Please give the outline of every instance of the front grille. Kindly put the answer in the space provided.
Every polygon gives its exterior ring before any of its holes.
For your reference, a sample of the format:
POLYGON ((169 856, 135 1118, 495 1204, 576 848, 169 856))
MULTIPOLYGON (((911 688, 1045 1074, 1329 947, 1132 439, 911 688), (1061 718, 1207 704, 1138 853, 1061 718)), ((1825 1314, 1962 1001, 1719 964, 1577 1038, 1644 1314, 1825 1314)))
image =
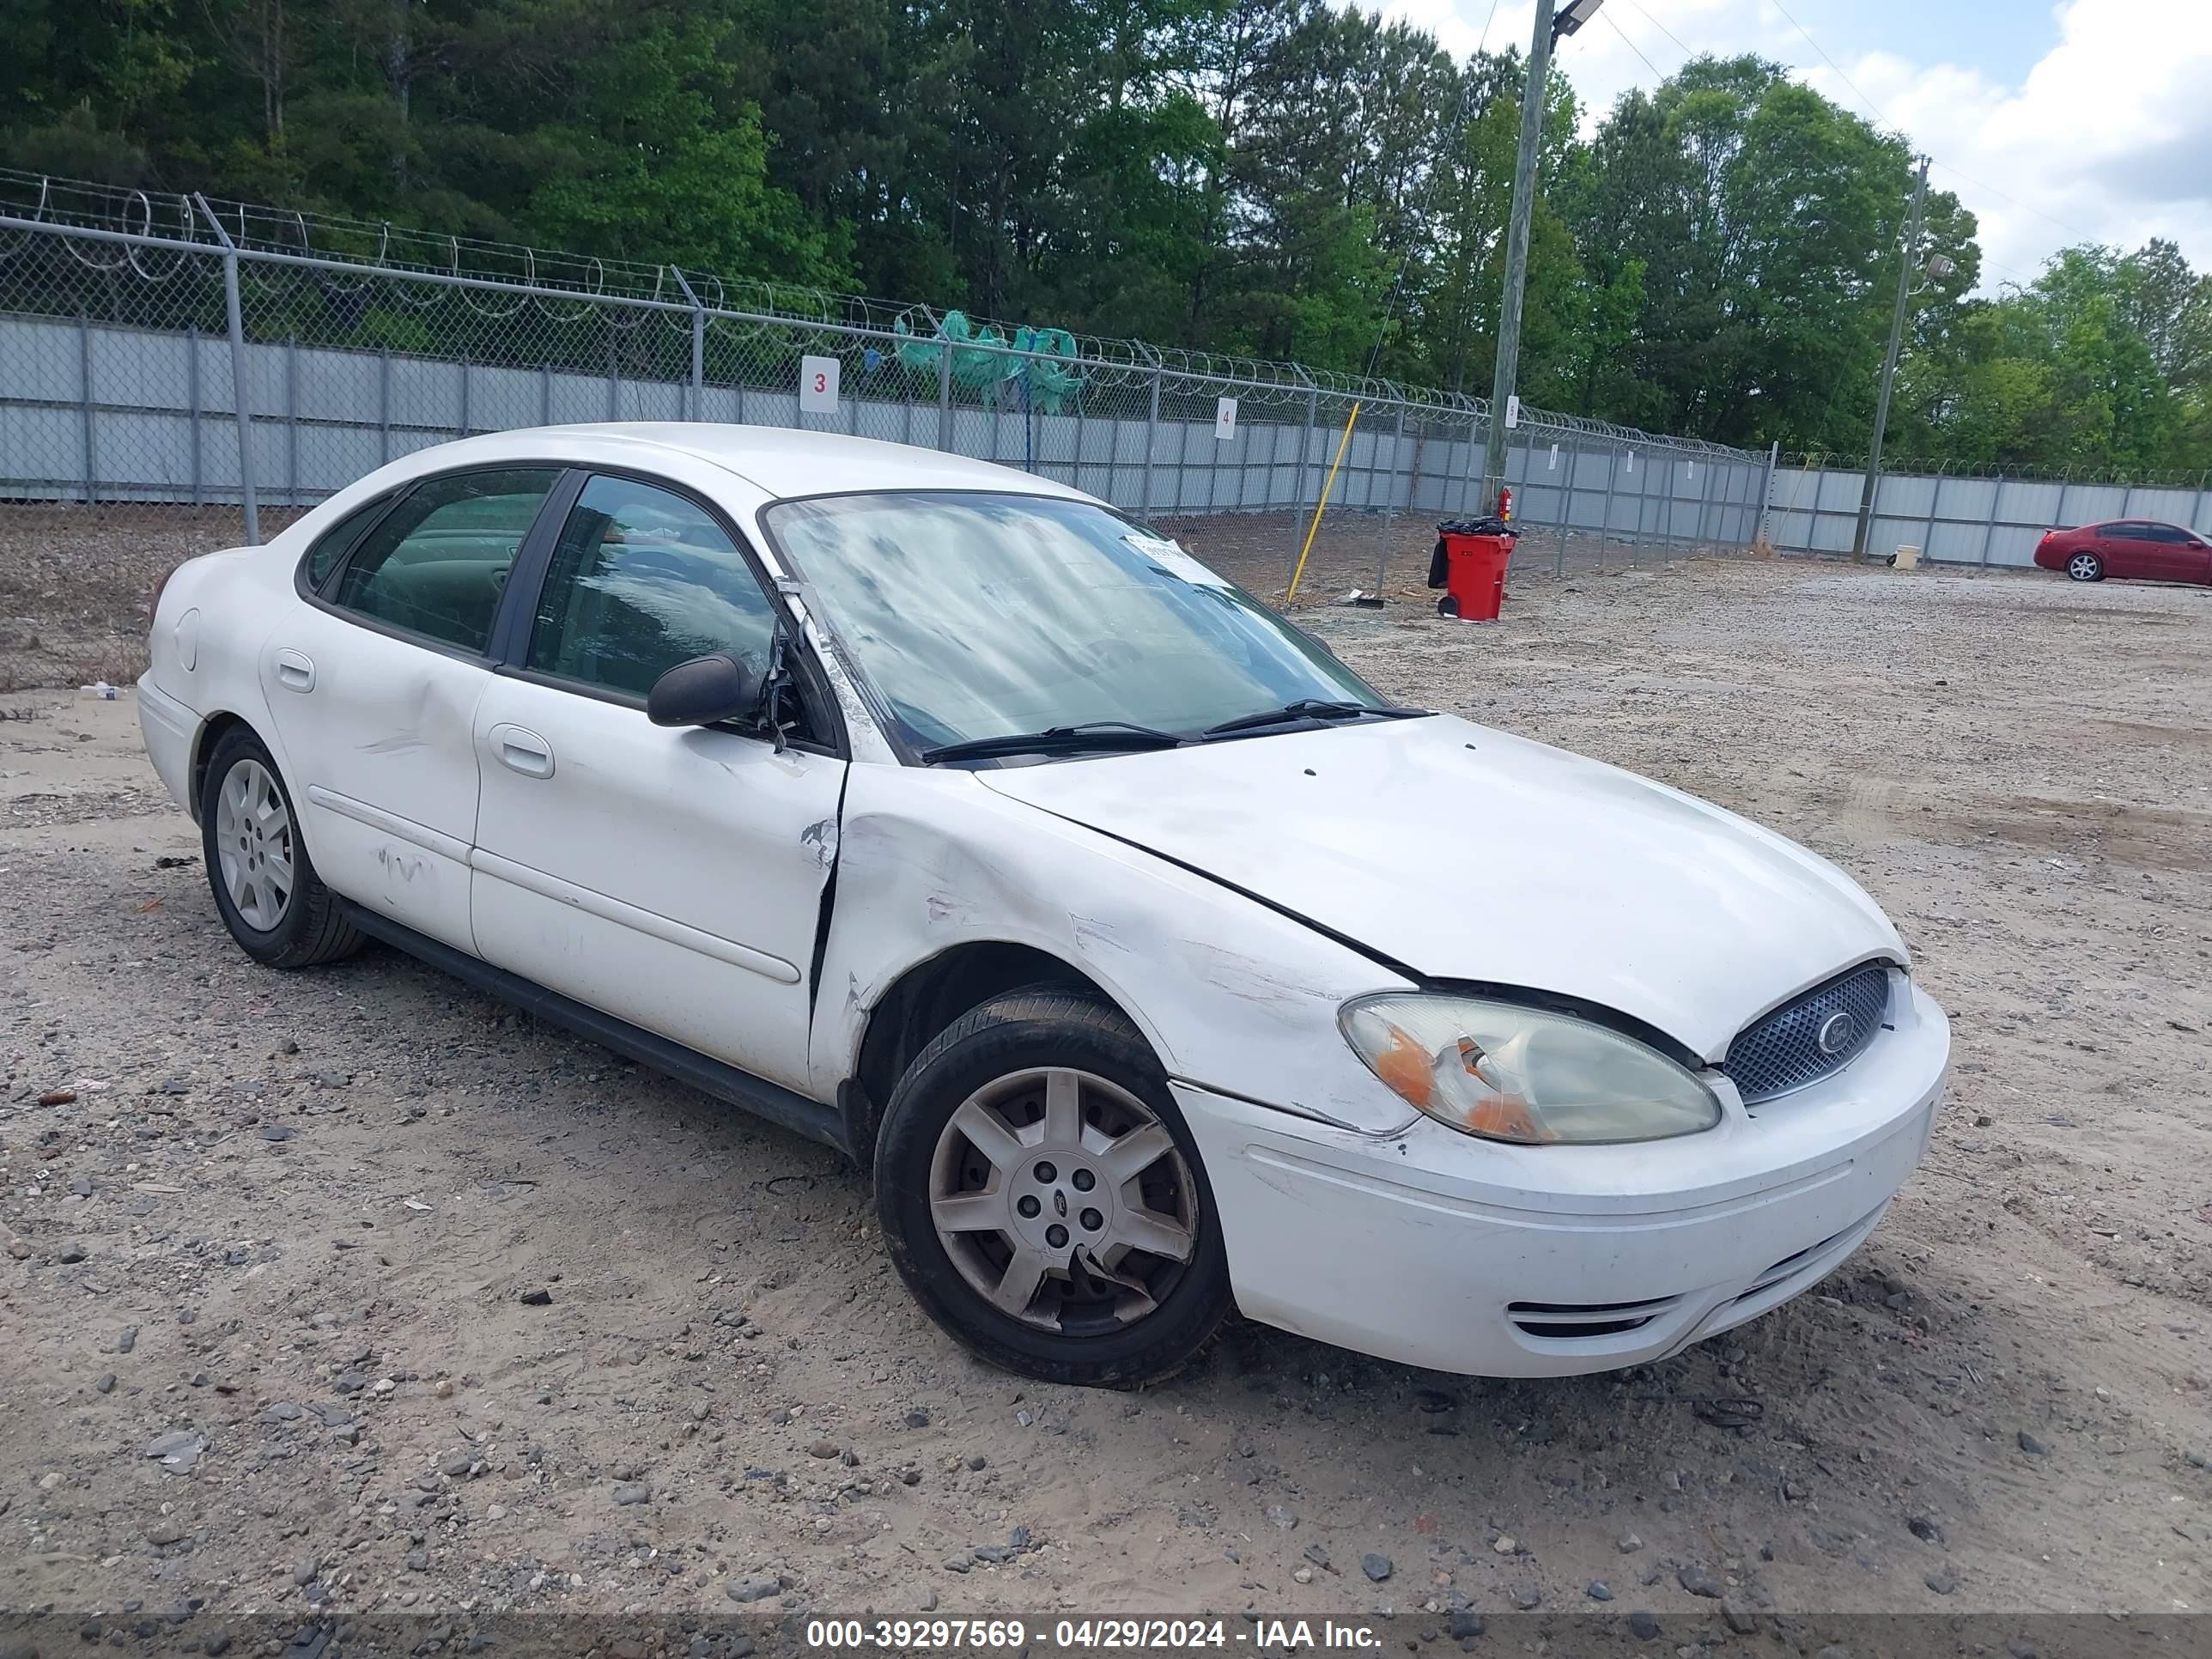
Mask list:
POLYGON ((1849 971, 1743 1030, 1731 1043, 1721 1069, 1735 1081, 1746 1103, 1758 1103, 1811 1084, 1850 1063, 1874 1038, 1887 1015, 1890 992, 1888 969, 1880 963, 1849 971), (1822 1050, 1822 1032, 1827 1032, 1833 1052, 1822 1050), (1832 1024, 1841 1015, 1850 1023, 1842 1028, 1832 1024))

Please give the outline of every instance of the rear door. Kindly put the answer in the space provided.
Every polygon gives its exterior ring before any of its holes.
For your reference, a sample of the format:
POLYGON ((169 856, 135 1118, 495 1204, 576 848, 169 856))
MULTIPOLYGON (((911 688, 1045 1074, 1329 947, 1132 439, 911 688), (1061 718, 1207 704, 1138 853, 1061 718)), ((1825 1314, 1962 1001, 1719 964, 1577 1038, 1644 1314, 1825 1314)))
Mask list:
POLYGON ((556 467, 482 469, 438 476, 417 484, 373 524, 334 568, 316 568, 324 543, 310 552, 301 576, 302 598, 264 645, 259 671, 305 840, 320 875, 335 891, 446 943, 471 951, 467 866, 479 792, 471 720, 491 676, 489 652, 494 619, 508 572, 562 470, 556 467))
POLYGON ((2106 575, 2123 578, 2145 578, 2156 574, 2158 550, 2150 537, 2151 526, 2141 520, 2111 522, 2099 528, 2097 550, 2104 562, 2106 575))
POLYGON ((647 719, 645 696, 661 672, 691 657, 726 651, 761 675, 769 668, 780 610, 724 517, 670 483, 602 472, 585 483, 563 525, 512 659, 477 702, 472 728, 482 777, 471 908, 477 945, 487 959, 595 1008, 801 1092, 808 1091, 807 1040, 817 933, 834 858, 845 769, 825 716, 781 747, 759 728, 659 728, 647 719))

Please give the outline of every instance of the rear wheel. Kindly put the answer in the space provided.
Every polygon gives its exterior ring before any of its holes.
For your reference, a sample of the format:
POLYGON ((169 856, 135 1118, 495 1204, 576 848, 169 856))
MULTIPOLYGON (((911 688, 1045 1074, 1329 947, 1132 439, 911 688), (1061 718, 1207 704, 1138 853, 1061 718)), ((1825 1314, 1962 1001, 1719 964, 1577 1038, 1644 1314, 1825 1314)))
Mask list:
POLYGON ((292 804, 267 749, 248 729, 237 726, 219 738, 206 766, 201 796, 202 840, 210 883, 220 915, 236 944, 265 965, 290 969, 336 960, 356 952, 363 939, 345 919, 338 901, 319 878, 297 831, 292 804))
POLYGON ((894 1092, 876 1150, 877 1211, 896 1265, 925 1310, 958 1341, 990 1362, 1042 1381, 1130 1387, 1173 1373, 1200 1350, 1229 1311, 1231 1299, 1220 1234, 1195 1148, 1152 1052, 1121 1013, 1094 999, 1049 988, 1006 994, 963 1016, 919 1054, 894 1092))
POLYGON ((2075 553, 2069 557, 2065 567, 2069 577, 2075 581, 2088 582, 2101 580, 2105 574, 2101 559, 2095 554, 2085 551, 2075 553))

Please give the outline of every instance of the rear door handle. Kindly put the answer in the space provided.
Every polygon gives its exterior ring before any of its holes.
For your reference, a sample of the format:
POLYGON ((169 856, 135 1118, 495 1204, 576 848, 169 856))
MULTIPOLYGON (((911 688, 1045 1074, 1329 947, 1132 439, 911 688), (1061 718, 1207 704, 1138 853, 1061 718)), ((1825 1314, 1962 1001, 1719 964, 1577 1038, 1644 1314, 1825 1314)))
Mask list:
POLYGON ((502 723, 494 726, 487 735, 500 763, 522 775, 541 779, 551 778, 556 769, 550 745, 539 735, 513 723, 502 723))
POLYGON ((295 649, 283 647, 275 655, 275 674, 278 683, 289 690, 302 693, 312 692, 315 684, 315 672, 312 659, 295 649))

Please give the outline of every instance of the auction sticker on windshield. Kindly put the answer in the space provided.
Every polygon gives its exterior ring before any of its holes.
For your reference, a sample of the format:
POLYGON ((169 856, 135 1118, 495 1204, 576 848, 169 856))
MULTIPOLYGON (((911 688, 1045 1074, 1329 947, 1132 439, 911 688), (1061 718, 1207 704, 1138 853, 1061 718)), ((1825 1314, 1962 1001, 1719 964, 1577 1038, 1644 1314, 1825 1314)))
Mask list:
POLYGON ((1133 531, 1122 538, 1163 572, 1194 586, 1227 588, 1231 584, 1193 558, 1174 539, 1145 535, 1133 531))

